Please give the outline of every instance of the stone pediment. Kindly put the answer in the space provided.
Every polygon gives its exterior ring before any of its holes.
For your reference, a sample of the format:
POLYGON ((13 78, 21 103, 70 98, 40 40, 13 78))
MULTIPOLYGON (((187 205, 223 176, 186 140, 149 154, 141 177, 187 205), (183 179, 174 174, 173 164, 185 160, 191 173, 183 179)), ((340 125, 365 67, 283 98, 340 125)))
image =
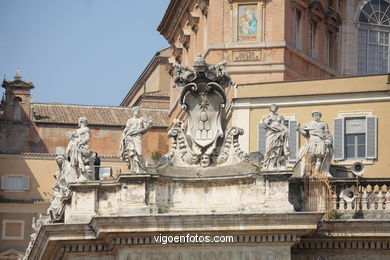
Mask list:
POLYGON ((1 253, 0 254, 0 259, 7 259, 16 257, 20 257, 24 256, 24 252, 19 251, 15 249, 9 249, 1 253))
POLYGON ((33 86, 32 82, 26 82, 20 79, 21 78, 16 78, 15 80, 11 81, 6 81, 4 78, 2 86, 4 88, 26 88, 30 89, 34 88, 34 84, 33 86))

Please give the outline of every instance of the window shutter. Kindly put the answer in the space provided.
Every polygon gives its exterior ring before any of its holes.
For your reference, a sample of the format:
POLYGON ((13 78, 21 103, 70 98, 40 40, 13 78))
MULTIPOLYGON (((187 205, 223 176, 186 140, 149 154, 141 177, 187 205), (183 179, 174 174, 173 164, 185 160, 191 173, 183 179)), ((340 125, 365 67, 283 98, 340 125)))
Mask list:
POLYGON ((377 117, 375 116, 367 116, 366 119, 366 158, 373 159, 377 158, 377 117))
POLYGON ((1 189, 6 190, 7 188, 7 176, 1 176, 1 189))
POLYGON ((298 146, 298 133, 297 129, 298 121, 296 120, 289 120, 289 141, 290 153, 289 158, 288 156, 289 161, 295 161, 297 160, 298 146))
POLYGON ((335 118, 334 121, 334 160, 343 160, 344 158, 344 118, 335 118))
POLYGON ((22 190, 29 190, 29 176, 22 176, 22 190))
POLYGON ((264 128, 259 124, 258 125, 258 148, 261 155, 261 158, 262 162, 264 158, 264 154, 266 150, 266 129, 264 128))

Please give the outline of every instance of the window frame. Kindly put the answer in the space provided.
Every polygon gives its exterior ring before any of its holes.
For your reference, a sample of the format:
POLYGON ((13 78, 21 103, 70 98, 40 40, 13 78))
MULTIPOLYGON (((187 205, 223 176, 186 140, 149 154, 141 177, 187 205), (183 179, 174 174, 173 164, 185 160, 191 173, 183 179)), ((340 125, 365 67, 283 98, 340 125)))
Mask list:
POLYGON ((344 138, 343 136, 344 142, 344 158, 347 160, 359 160, 366 159, 367 157, 367 132, 367 118, 365 117, 344 117, 344 130, 345 128, 344 134, 344 138), (364 133, 358 133, 360 134, 364 134, 364 155, 363 157, 359 157, 358 154, 358 143, 354 143, 354 153, 356 157, 347 157, 347 136, 350 135, 354 135, 356 140, 357 135, 356 137, 357 134, 347 134, 346 132, 347 120, 352 120, 354 119, 364 119, 365 123, 364 128, 365 126, 365 130, 364 133))
POLYGON ((317 44, 318 26, 318 22, 312 19, 309 22, 309 38, 308 36, 309 42, 309 46, 308 44, 309 50, 309 56, 312 58, 316 59, 318 55, 317 54, 317 44))
POLYGON ((297 50, 302 50, 302 36, 301 38, 302 32, 302 27, 303 11, 299 8, 295 8, 293 14, 294 14, 293 27, 293 44, 294 48, 299 49, 297 50))
POLYGON ((335 41, 335 32, 334 32, 331 30, 327 30, 326 37, 326 48, 327 58, 326 56, 327 62, 326 60, 328 67, 333 68, 334 66, 334 57, 335 41))
MULTIPOLYGON (((385 16, 387 13, 389 18, 386 20, 389 24, 378 24, 368 20, 367 16, 371 14, 368 14, 363 8, 370 3, 372 12, 372 16, 377 10, 373 8, 370 1, 366 1, 361 4, 359 8, 359 11, 356 16, 357 28, 357 72, 358 75, 370 75, 381 74, 390 72, 390 17, 390 1, 382 0, 378 1, 385 1, 388 5, 385 16), (373 55, 370 52, 371 48, 375 49, 371 46, 376 46, 376 51, 377 56, 374 63, 378 67, 373 71, 369 71, 369 68, 373 69, 372 68, 370 61, 373 55), (380 57, 381 51, 383 55, 383 50, 387 51, 387 65, 386 71, 382 71, 385 63, 383 63, 384 59, 380 57), (378 40, 374 43, 370 43, 370 33, 374 33, 378 34, 378 40), (380 42, 381 33, 387 33, 387 43, 384 44, 380 42), (367 22, 361 20, 361 15, 366 16, 367 22), (364 48, 359 49, 363 41, 364 43, 364 48), (360 39, 364 37, 364 41, 360 39), (384 47, 383 49, 380 47, 384 47)), ((383 18, 383 17, 379 19, 381 23, 383 18)))
MULTIPOLYGON (((337 113, 337 117, 333 120, 339 119, 343 120, 342 130, 343 134, 342 140, 343 138, 343 159, 338 159, 334 158, 333 163, 337 165, 349 166, 358 161, 368 165, 372 165, 378 156, 378 118, 374 115, 372 110, 359 110, 355 111, 342 111, 337 113), (366 123, 366 128, 365 132, 366 136, 366 147, 365 158, 346 158, 345 145, 345 119, 348 118, 364 118, 376 118, 375 129, 376 133, 375 148, 376 149, 375 154, 375 158, 367 157, 367 120, 366 123)), ((333 125, 334 150, 336 145, 335 125, 333 125)))
POLYGON ((25 192, 30 190, 30 176, 21 174, 4 174, 6 175, 1 175, 0 184, 0 190, 3 192, 25 192), (3 180, 7 178, 8 177, 22 177, 22 185, 22 189, 12 189, 6 188, 8 184, 3 184, 3 180), (25 188, 23 183, 25 181, 23 180, 24 178, 28 178, 27 185, 25 188))

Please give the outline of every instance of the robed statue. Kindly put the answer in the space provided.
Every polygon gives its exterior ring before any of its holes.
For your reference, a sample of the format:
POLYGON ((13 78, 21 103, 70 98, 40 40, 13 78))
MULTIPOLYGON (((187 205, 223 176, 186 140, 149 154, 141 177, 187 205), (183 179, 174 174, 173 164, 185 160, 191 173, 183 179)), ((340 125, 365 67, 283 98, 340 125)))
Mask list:
POLYGON ((279 107, 273 103, 270 107, 270 112, 272 112, 261 119, 260 124, 266 131, 266 151, 265 149, 263 168, 266 170, 287 170, 286 161, 287 157, 290 153, 289 145, 288 140, 288 130, 284 123, 284 118, 277 113, 279 107))
POLYGON ((142 154, 142 135, 146 133, 147 129, 151 126, 151 120, 145 118, 140 116, 140 107, 133 107, 133 116, 128 120, 125 128, 123 132, 121 137, 120 148, 120 154, 122 159, 127 162, 130 172, 138 173, 145 172, 146 168, 142 154))
POLYGON ((88 144, 90 140, 91 133, 88 127, 88 122, 86 117, 80 117, 78 121, 79 128, 75 131, 68 132, 66 135, 69 140, 64 156, 66 160, 68 160, 73 170, 73 174, 76 174, 75 178, 79 181, 83 181, 88 180, 92 178, 93 166, 94 161, 96 157, 96 153, 91 152, 89 149, 88 144))

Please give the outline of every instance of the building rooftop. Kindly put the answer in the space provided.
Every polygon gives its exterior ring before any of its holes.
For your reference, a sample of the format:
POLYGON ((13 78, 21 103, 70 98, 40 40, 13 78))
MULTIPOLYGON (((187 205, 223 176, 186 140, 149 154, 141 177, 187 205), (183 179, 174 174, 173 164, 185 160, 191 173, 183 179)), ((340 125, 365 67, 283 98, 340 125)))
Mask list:
MULTIPOLYGON (((79 117, 83 116, 87 117, 89 125, 123 126, 124 126, 129 118, 132 117, 132 109, 124 107, 95 106, 81 105, 55 104, 43 103, 32 103, 33 117, 33 121, 36 123, 59 124, 77 124, 79 117)), ((154 127, 168 127, 168 109, 141 108, 141 115, 146 118, 151 118, 154 127)))

